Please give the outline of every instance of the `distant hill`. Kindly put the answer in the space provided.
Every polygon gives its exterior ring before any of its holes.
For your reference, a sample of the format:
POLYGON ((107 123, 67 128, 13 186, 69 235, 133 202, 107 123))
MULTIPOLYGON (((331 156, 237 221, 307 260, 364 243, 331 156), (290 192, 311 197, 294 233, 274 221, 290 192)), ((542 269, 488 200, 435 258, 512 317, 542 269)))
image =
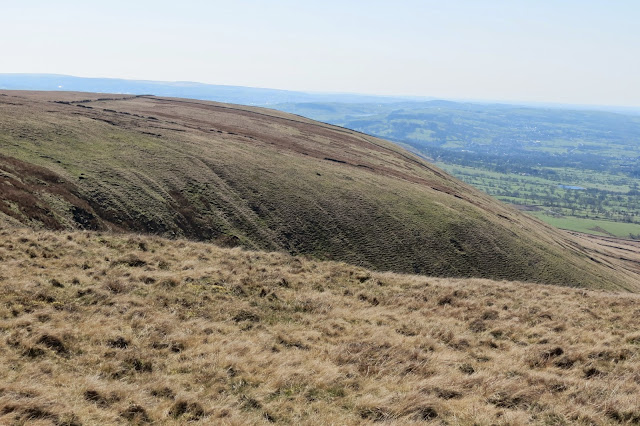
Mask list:
POLYGON ((442 155, 463 150, 478 161, 505 155, 511 160, 519 155, 540 155, 555 148, 554 155, 565 154, 560 148, 574 148, 575 152, 564 161, 585 161, 580 156, 604 152, 603 159, 608 160, 616 153, 623 155, 632 155, 631 147, 636 147, 640 126, 640 116, 632 114, 623 114, 596 108, 558 107, 534 107, 518 105, 469 103, 433 100, 422 102, 359 103, 327 102, 306 102, 274 105, 276 109, 408 144, 436 155, 442 155))
MULTIPOLYGON (((505 101, 499 102, 488 100, 442 100, 429 96, 391 96, 345 93, 306 92, 242 86, 219 85, 185 81, 160 81, 107 78, 93 78, 54 74, 14 73, 0 73, 0 90, 80 91, 86 92, 148 95, 171 97, 179 97, 256 106, 268 106, 283 110, 298 108, 309 118, 317 119, 312 109, 316 107, 334 109, 330 104, 343 104, 345 111, 349 111, 354 103, 357 110, 364 106, 367 110, 379 108, 383 104, 396 104, 384 106, 384 110, 388 111, 400 108, 417 109, 425 108, 425 101, 430 105, 441 104, 459 108, 468 109, 470 105, 480 109, 496 106, 511 107, 527 107, 533 109, 604 111, 640 116, 640 107, 626 107, 599 105, 586 105, 505 101)), ((338 110, 337 117, 343 118, 342 111, 338 110)))
POLYGON ((551 228, 475 190, 392 143, 346 129, 271 110, 182 99, 64 92, 4 92, 0 93, 0 221, 9 226, 23 223, 34 228, 130 231, 210 241, 225 245, 303 254, 319 259, 339 260, 375 269, 453 277, 483 277, 601 288, 636 289, 635 275, 617 268, 567 234, 551 228))
POLYGON ((106 78, 89 78, 50 74, 0 74, 0 90, 80 91, 85 92, 149 95, 189 98, 239 104, 264 106, 285 103, 309 102, 382 103, 405 101, 409 99, 424 100, 429 98, 417 98, 348 94, 307 93, 303 92, 251 87, 206 84, 193 82, 176 82, 146 81, 106 78))

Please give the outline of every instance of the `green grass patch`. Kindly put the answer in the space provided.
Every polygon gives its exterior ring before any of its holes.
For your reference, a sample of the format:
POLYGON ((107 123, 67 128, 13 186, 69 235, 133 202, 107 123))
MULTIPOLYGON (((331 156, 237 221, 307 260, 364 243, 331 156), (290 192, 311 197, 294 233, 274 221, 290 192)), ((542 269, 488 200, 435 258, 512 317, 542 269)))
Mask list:
POLYGON ((548 224, 562 229, 604 236, 613 236, 623 238, 637 238, 640 234, 640 225, 631 223, 614 222, 605 220, 587 219, 571 217, 556 217, 540 212, 528 212, 532 215, 548 224))

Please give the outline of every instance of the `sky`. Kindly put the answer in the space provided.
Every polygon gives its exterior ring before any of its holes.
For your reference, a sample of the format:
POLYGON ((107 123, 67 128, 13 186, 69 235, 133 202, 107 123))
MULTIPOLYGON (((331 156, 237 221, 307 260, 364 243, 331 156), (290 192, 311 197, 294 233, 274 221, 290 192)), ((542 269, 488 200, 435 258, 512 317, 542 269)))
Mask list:
POLYGON ((640 0, 338 0, 212 0, 150 1, 0 0, 3 21, 0 27, 0 73, 50 73, 89 77, 106 77, 147 80, 183 81, 319 92, 427 96, 439 98, 597 105, 640 106, 640 0))

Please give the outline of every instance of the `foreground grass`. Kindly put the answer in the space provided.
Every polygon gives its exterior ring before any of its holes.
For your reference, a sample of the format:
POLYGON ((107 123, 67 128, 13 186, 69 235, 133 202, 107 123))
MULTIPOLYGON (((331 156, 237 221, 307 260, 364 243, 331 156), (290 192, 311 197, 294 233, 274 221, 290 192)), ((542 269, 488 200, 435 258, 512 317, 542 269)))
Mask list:
POLYGON ((604 424, 640 422, 640 370, 638 320, 640 300, 635 296, 547 286, 473 279, 460 280, 377 273, 339 263, 322 263, 282 254, 225 249, 206 244, 147 237, 86 233, 62 233, 7 230, 0 233, 0 424, 53 424, 60 425, 138 423, 181 424, 191 421, 209 424, 354 424, 382 421, 405 423, 429 421, 448 424, 604 424))

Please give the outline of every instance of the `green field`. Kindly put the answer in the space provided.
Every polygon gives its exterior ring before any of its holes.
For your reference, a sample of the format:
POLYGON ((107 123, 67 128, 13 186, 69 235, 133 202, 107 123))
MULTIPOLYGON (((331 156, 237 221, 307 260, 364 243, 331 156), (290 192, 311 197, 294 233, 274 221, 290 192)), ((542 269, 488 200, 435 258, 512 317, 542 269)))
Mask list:
POLYGON ((621 238, 632 238, 637 239, 640 234, 640 224, 615 222, 603 220, 588 219, 584 219, 572 217, 559 217, 550 215, 542 211, 533 211, 528 213, 551 225, 562 229, 587 233, 604 236, 613 236, 621 238))
POLYGON ((472 167, 438 163, 439 166, 460 179, 505 202, 525 207, 542 220, 551 225, 564 229, 601 235, 595 228, 605 229, 608 233, 619 237, 636 239, 640 234, 640 193, 637 189, 636 179, 604 172, 591 172, 574 169, 557 169, 547 175, 558 180, 528 175, 509 174, 477 169, 472 167), (559 185, 579 186, 586 189, 580 190, 563 188, 559 185))

